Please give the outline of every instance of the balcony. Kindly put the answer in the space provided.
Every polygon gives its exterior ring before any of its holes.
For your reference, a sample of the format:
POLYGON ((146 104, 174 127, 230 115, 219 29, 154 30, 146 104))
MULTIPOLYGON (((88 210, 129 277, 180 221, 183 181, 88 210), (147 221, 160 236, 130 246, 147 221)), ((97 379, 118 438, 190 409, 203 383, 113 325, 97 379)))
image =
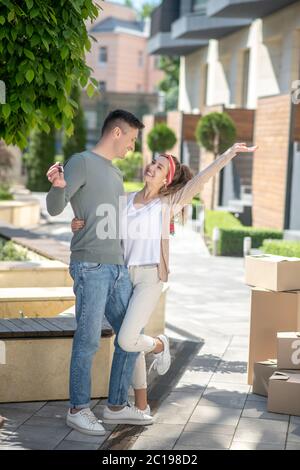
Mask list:
POLYGON ((183 4, 180 0, 164 0, 161 5, 154 10, 151 17, 151 36, 148 42, 148 52, 151 54, 175 56, 190 54, 201 47, 208 44, 206 40, 198 40, 174 39, 171 35, 171 29, 173 22, 177 20, 182 12, 183 4))
POLYGON ((153 12, 151 16, 151 37, 155 36, 156 34, 170 32, 172 23, 179 18, 180 12, 180 0, 164 0, 153 12))
POLYGON ((150 54, 174 56, 183 56, 187 55, 208 44, 208 40, 197 40, 177 39, 173 39, 170 32, 168 33, 159 33, 149 39, 148 44, 148 51, 150 54))
POLYGON ((225 0, 209 0, 207 6, 207 15, 211 17, 228 18, 249 18, 251 19, 263 17, 268 15, 295 2, 297 0, 225 0))
POLYGON ((244 27, 249 25, 252 21, 248 18, 212 18, 202 14, 192 13, 181 17, 172 24, 172 37, 175 39, 186 39, 201 40, 218 39, 224 36, 231 34, 244 27))

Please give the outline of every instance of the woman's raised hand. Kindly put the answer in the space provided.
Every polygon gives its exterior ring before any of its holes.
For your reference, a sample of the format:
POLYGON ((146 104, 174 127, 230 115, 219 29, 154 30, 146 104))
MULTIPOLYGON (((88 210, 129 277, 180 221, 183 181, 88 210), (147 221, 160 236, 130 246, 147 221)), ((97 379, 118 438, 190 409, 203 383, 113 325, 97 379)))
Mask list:
POLYGON ((248 147, 246 143, 235 143, 231 148, 235 155, 239 153, 249 153, 254 152, 257 150, 258 146, 256 146, 248 147))
POLYGON ((71 228, 73 233, 78 231, 82 229, 85 225, 85 223, 83 219, 79 219, 75 217, 74 219, 73 217, 71 224, 71 228))

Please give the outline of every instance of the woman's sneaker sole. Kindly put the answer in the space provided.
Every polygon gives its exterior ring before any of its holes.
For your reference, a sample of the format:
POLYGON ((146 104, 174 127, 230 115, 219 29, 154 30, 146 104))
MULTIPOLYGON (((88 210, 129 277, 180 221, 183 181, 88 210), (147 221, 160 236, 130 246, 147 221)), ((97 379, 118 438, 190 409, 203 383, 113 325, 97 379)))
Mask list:
POLYGON ((138 420, 120 419, 107 419, 103 418, 103 423, 108 424, 118 425, 119 424, 138 425, 144 426, 151 425, 153 424, 153 420, 149 421, 149 420, 146 421, 138 420))

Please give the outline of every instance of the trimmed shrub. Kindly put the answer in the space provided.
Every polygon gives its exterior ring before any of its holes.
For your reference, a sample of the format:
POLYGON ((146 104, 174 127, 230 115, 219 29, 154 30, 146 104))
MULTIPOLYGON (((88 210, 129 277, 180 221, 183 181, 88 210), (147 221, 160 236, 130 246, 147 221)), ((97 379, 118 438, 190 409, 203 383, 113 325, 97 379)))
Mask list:
POLYGON ((244 227, 239 228, 221 228, 220 231, 219 254, 225 256, 243 256, 243 241, 244 237, 251 237, 252 241, 252 248, 260 248, 263 243, 266 239, 283 239, 283 233, 282 231, 266 229, 262 228, 244 227))
POLYGON ((296 257, 300 258, 300 242, 296 241, 290 241, 282 240, 284 241, 272 240, 264 240, 261 250, 266 254, 270 254, 282 256, 292 257, 296 257))
POLYGON ((171 129, 164 123, 157 123, 150 132, 147 137, 147 143, 150 150, 154 152, 162 153, 173 148, 177 141, 176 136, 172 129, 171 129))
POLYGON ((223 228, 229 229, 242 227, 241 222, 234 216, 230 213, 225 211, 221 211, 205 210, 205 232, 208 237, 212 238, 212 235, 214 227, 223 228))
POLYGON ((4 184, 0 185, 0 200, 12 200, 14 199, 12 194, 11 194, 9 190, 9 186, 4 184))
POLYGON ((117 159, 113 160, 114 165, 118 167, 122 172, 124 177, 124 181, 131 181, 139 177, 142 170, 143 162, 142 154, 139 152, 128 152, 128 156, 123 159, 117 159))
POLYGON ((27 251, 25 249, 21 248, 17 248, 12 241, 0 240, 0 261, 25 261, 29 259, 27 255, 27 251))
POLYGON ((217 154, 222 153, 230 147, 232 146, 236 138, 236 127, 230 116, 226 113, 213 112, 201 118, 198 123, 195 134, 197 142, 207 150, 217 154), (216 146, 216 139, 217 141, 217 149, 216 146))

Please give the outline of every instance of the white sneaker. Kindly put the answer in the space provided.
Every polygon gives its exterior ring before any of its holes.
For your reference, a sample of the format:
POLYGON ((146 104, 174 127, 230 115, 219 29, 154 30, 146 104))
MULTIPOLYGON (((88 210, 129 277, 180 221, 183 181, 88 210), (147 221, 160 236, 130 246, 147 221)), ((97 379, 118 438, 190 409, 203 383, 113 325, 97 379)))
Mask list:
POLYGON ((85 408, 77 412, 72 414, 69 408, 67 418, 66 422, 68 426, 80 432, 91 435, 105 435, 106 431, 101 424, 102 421, 98 420, 91 410, 89 408, 85 408))
POLYGON ((154 354, 155 358, 151 365, 149 369, 149 374, 152 369, 157 370, 158 375, 162 375, 166 374, 170 367, 171 363, 171 357, 169 347, 169 343, 168 338, 164 335, 158 335, 157 339, 158 338, 163 342, 164 346, 164 350, 160 353, 154 354))
POLYGON ((150 415, 146 414, 134 406, 125 406, 124 408, 118 411, 112 411, 106 406, 103 413, 103 422, 107 424, 121 424, 144 425, 149 425, 153 424, 153 419, 150 415))
POLYGON ((146 410, 140 410, 145 414, 151 416, 151 410, 149 405, 146 405, 148 406, 144 409, 146 410))

